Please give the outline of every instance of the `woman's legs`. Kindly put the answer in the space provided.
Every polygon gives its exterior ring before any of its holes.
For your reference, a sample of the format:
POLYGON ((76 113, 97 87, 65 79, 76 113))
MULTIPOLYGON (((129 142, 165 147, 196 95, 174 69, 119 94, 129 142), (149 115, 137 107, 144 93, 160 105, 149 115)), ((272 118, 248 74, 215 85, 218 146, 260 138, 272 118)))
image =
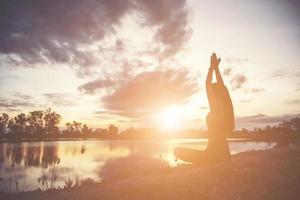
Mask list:
POLYGON ((176 149, 175 147, 174 153, 175 157, 181 160, 187 162, 198 163, 206 163, 208 162, 207 157, 206 151, 204 150, 197 150, 185 148, 177 147, 176 149))
POLYGON ((224 140, 214 141, 209 141, 208 145, 206 149, 207 150, 198 150, 186 148, 180 148, 182 147, 175 148, 174 153, 175 157, 183 161, 187 162, 191 162, 197 164, 211 164, 230 160, 230 153, 229 146, 226 139, 224 137, 224 140))
POLYGON ((214 162, 220 162, 229 160, 231 155, 230 154, 229 144, 228 143, 226 138, 221 139, 219 138, 220 139, 210 140, 208 143, 206 151, 207 151, 207 155, 213 163, 214 162))

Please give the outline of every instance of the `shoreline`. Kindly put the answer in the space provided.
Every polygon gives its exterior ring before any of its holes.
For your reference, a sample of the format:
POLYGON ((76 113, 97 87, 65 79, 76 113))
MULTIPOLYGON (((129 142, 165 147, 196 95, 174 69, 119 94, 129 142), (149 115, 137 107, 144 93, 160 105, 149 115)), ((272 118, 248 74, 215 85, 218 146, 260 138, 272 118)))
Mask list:
POLYGON ((97 199, 101 198, 108 199, 296 199, 298 196, 298 188, 300 188, 300 143, 299 141, 291 145, 283 146, 268 150, 264 150, 240 153, 233 155, 231 161, 207 166, 198 166, 190 164, 186 164, 171 168, 156 160, 151 161, 150 165, 143 165, 137 166, 136 163, 131 163, 129 170, 124 166, 120 167, 120 163, 126 163, 125 159, 111 164, 107 170, 109 172, 105 180, 99 183, 92 183, 69 189, 56 189, 56 190, 25 192, 1 196, 7 199, 87 199, 97 199))
MULTIPOLYGON (((0 139, 0 143, 13 143, 32 142, 49 142, 68 141, 116 141, 137 140, 160 140, 179 139, 209 139, 206 137, 165 137, 159 138, 161 137, 145 138, 100 138, 94 137, 96 138, 57 138, 33 139, 18 139, 14 140, 8 139, 0 139)), ((259 141, 274 142, 278 141, 278 139, 266 137, 256 137, 258 138, 250 137, 231 137, 226 139, 229 141, 259 141)))

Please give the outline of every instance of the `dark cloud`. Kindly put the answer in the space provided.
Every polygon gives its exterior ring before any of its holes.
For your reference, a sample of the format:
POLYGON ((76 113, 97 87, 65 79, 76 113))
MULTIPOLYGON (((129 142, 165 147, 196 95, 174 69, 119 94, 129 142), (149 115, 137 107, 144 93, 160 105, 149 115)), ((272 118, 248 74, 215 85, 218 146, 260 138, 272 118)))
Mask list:
MULTIPOLYGON (((232 68, 226 68, 225 70, 224 68, 223 74, 224 76, 228 76, 229 79, 230 77, 230 82, 232 90, 240 89, 243 88, 244 84, 248 81, 247 77, 243 74, 235 72, 233 72, 232 68)), ((257 88, 250 89, 244 88, 245 92, 249 92, 256 93, 260 92, 264 89, 255 89, 257 88)), ((229 59, 231 62, 244 62, 244 59, 233 59, 229 59), (232 61, 230 60, 234 60, 232 61)), ((226 59, 227 61, 228 59, 228 58, 226 59)))
POLYGON ((1 83, 1 82, 5 80, 5 79, 9 80, 7 79, 19 79, 20 77, 19 76, 14 74, 15 75, 9 75, 2 73, 4 72, 3 68, 2 71, 0 68, 0 74, 1 72, 0 77, 0 85, 1 83))
POLYGON ((298 83, 296 90, 296 91, 300 91, 300 83, 298 83))
POLYGON ((278 78, 283 77, 287 75, 284 71, 280 70, 277 70, 273 71, 273 72, 271 76, 273 78, 278 78))
POLYGON ((250 125, 255 125, 260 126, 258 125, 272 124, 279 123, 284 120, 289 120, 296 117, 300 117, 300 114, 288 114, 277 116, 270 116, 263 114, 258 114, 256 115, 241 117, 237 117, 236 120, 238 124, 242 127, 244 127, 240 125, 244 125, 246 127, 250 125))
POLYGON ((32 100, 33 98, 31 95, 23 94, 19 92, 15 92, 12 96, 18 99, 25 100, 32 100))
POLYGON ((119 52, 124 51, 125 47, 125 45, 123 41, 119 39, 115 42, 116 51, 117 50, 119 52))
POLYGON ((69 94, 57 93, 48 93, 41 95, 46 98, 46 101, 36 100, 33 96, 17 92, 12 94, 9 98, 1 99, 0 100, 0 110, 7 111, 21 111, 25 109, 31 109, 48 107, 57 106, 69 106, 76 105, 75 100, 73 99, 77 98, 69 94))
MULTIPOLYGON (((87 64, 91 62, 91 58, 79 49, 78 45, 90 43, 103 38, 107 32, 111 32, 113 23, 118 23, 118 18, 110 15, 100 7, 105 7, 105 1, 101 4, 95 1, 54 1, 41 1, 37 2, 28 0, 20 2, 12 0, 13 1, 1 1, 0 5, 2 14, 0 24, 1 22, 0 52, 9 56, 10 61, 16 64, 29 65, 37 63, 69 63, 87 64)), ((120 15, 123 13, 120 10, 120 15)))
POLYGON ((102 89, 106 89, 111 87, 116 83, 110 79, 97 79, 93 81, 90 81, 78 87, 78 89, 86 94, 94 94, 95 92, 96 91, 102 89))
POLYGON ((203 110, 208 110, 210 108, 207 106, 201 106, 200 109, 203 110))
POLYGON ((233 91, 234 90, 242 88, 242 87, 247 81, 247 77, 245 75, 241 74, 236 74, 231 80, 230 82, 232 86, 233 91))
POLYGON ((73 97, 69 94, 59 93, 46 93, 42 95, 46 98, 48 106, 52 107, 53 106, 71 106, 76 105, 75 101, 73 100, 77 97, 73 97))
POLYGON ((37 103, 33 102, 33 96, 21 93, 22 92, 14 92, 7 98, 1 98, 0 101, 0 110, 11 111, 18 111, 24 108, 32 108, 36 107, 37 103))
POLYGON ((118 114, 119 113, 108 111, 110 110, 97 110, 99 111, 95 111, 93 114, 93 117, 98 119, 105 120, 112 120, 113 118, 115 119, 118 114))
MULTIPOLYGON (((97 50, 91 50, 89 47, 97 41, 101 41, 106 38, 118 32, 118 28, 122 26, 121 22, 124 16, 139 12, 141 28, 145 26, 152 28, 156 31, 155 35, 153 39, 156 46, 160 46, 160 57, 169 57, 177 53, 183 46, 190 34, 190 30, 188 26, 188 13, 185 0, 102 0, 76 1, 70 0, 58 1, 42 0, 37 2, 32 0, 16 1, 18 0, 4 0, 0 2, 0 10, 1 14, 0 23, 1 27, 0 44, 0 54, 5 55, 6 61, 11 65, 32 66, 36 64, 48 64, 60 63, 67 64, 76 69, 79 76, 84 76, 92 74, 94 70, 92 66, 96 66, 100 65, 101 52, 104 48, 100 45, 97 50)), ((112 46, 118 51, 124 49, 123 41, 117 40, 112 46)))
POLYGON ((113 89, 120 86, 122 84, 133 77, 137 74, 142 73, 150 64, 141 60, 137 59, 134 59, 129 62, 128 60, 124 59, 123 62, 119 63, 119 65, 115 65, 113 73, 103 73, 101 78, 98 78, 94 80, 90 81, 87 82, 79 86, 78 89, 82 92, 86 94, 95 94, 95 92, 98 92, 102 90, 109 92, 113 89))
POLYGON ((294 73, 294 77, 300 77, 300 71, 298 71, 294 73))
POLYGON ((272 72, 271 77, 272 78, 281 78, 283 77, 296 78, 300 77, 300 71, 286 71, 280 70, 276 70, 272 72))
POLYGON ((300 100, 299 99, 295 99, 293 100, 286 100, 285 102, 290 105, 300 105, 300 100))
POLYGON ((263 88, 250 88, 252 89, 248 89, 245 91, 255 94, 261 93, 267 90, 263 88))
POLYGON ((291 20, 295 20, 298 25, 300 25, 299 23, 300 19, 300 4, 299 0, 287 0, 285 1, 284 2, 285 6, 288 6, 289 10, 289 14, 292 16, 291 20))
POLYGON ((230 76, 231 75, 232 69, 231 68, 227 68, 223 71, 223 75, 226 76, 230 76))
POLYGON ((189 37, 191 33, 191 30, 188 26, 188 11, 185 7, 186 1, 184 0, 170 0, 160 1, 145 0, 141 1, 137 1, 137 5, 140 11, 141 10, 145 13, 146 19, 143 24, 147 26, 158 26, 158 30, 154 38, 159 42, 164 45, 162 51, 161 58, 166 58, 171 56, 175 54, 183 47, 184 43, 189 37))
POLYGON ((248 99, 241 99, 243 100, 238 100, 239 102, 244 103, 250 103, 252 101, 248 99))
POLYGON ((141 73, 133 77, 122 84, 110 94, 103 97, 102 102, 105 108, 114 114, 129 117, 141 117, 153 114, 166 106, 174 104, 185 104, 191 96, 197 91, 198 85, 196 80, 190 77, 187 71, 182 69, 180 70, 175 70, 169 69, 167 70, 155 70, 141 73))
POLYGON ((14 110, 18 110, 20 108, 31 108, 35 107, 35 104, 27 100, 21 99, 0 99, 0 109, 2 110, 6 110, 10 109, 9 110, 13 109, 14 110))
POLYGON ((225 60, 228 64, 233 65, 241 65, 245 63, 246 62, 248 62, 248 59, 244 58, 236 58, 228 57, 230 58, 225 58, 225 60))

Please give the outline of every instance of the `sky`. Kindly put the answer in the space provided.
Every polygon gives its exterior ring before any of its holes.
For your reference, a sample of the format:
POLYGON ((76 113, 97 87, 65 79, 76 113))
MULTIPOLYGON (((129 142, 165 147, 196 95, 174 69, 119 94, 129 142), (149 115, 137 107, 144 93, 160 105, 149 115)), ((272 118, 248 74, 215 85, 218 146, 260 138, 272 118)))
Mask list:
POLYGON ((13 116, 21 112, 50 108, 61 114, 63 118, 61 125, 74 120, 83 122, 94 128, 114 124, 123 129, 130 127, 153 127, 169 129, 206 129, 205 117, 209 111, 204 84, 212 52, 216 52, 221 58, 220 68, 226 85, 230 92, 233 103, 236 120, 236 129, 259 127, 280 122, 300 115, 300 3, 296 0, 254 0, 250 1, 236 0, 214 0, 210 1, 198 0, 126 0, 52 1, 48 0, 30 1, 5 0, 0 2, 0 96, 0 111, 13 116))

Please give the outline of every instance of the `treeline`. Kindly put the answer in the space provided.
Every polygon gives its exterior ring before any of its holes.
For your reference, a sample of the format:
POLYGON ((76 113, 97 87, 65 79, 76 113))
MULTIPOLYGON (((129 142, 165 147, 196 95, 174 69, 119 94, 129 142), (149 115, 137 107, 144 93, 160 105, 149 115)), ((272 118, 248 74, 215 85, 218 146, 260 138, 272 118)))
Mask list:
POLYGON ((290 120, 285 120, 278 124, 279 125, 270 126, 268 125, 262 128, 254 128, 253 132, 249 130, 245 128, 244 127, 241 131, 237 131, 237 133, 244 134, 254 133, 255 134, 273 134, 284 133, 299 132, 300 130, 300 117, 295 117, 297 118, 293 118, 290 120))
POLYGON ((249 130, 245 128, 239 131, 235 131, 233 138, 236 137, 242 137, 257 140, 273 140, 278 141, 283 144, 285 143, 289 143, 292 141, 299 140, 300 138, 300 118, 296 117, 289 120, 285 120, 278 124, 273 126, 268 125, 262 128, 254 128, 254 130, 249 130))
POLYGON ((0 116, 0 138, 5 139, 28 139, 61 138, 73 138, 90 137, 111 138, 115 138, 118 134, 118 129, 115 125, 110 125, 107 129, 103 128, 99 128, 94 130, 86 125, 80 122, 75 121, 69 122, 65 124, 66 128, 64 129, 60 129, 59 126, 62 119, 61 115, 50 109, 44 110, 38 110, 30 112, 26 115, 25 113, 21 113, 14 117, 10 118, 8 114, 4 113, 0 116))
MULTIPOLYGON (((131 127, 120 133, 117 127, 112 124, 107 128, 100 128, 94 129, 90 128, 85 124, 75 121, 65 123, 65 128, 60 129, 59 126, 62 119, 61 115, 50 109, 44 110, 46 111, 40 110, 32 111, 27 114, 21 113, 14 117, 10 118, 8 114, 4 113, 0 116, 0 139, 38 139, 36 140, 45 139, 74 138, 92 138, 115 139, 153 138, 161 138, 176 137, 180 138, 184 137, 191 138, 207 138, 207 132, 194 130, 174 131, 170 134, 162 133, 159 129, 147 128, 142 128, 136 129, 131 127)), ((287 121, 283 121, 277 125, 273 126, 267 126, 263 128, 256 128, 252 130, 243 129, 239 131, 236 131, 229 137, 234 138, 268 139, 280 139, 285 138, 294 139, 300 137, 300 118, 297 117, 287 121)))

